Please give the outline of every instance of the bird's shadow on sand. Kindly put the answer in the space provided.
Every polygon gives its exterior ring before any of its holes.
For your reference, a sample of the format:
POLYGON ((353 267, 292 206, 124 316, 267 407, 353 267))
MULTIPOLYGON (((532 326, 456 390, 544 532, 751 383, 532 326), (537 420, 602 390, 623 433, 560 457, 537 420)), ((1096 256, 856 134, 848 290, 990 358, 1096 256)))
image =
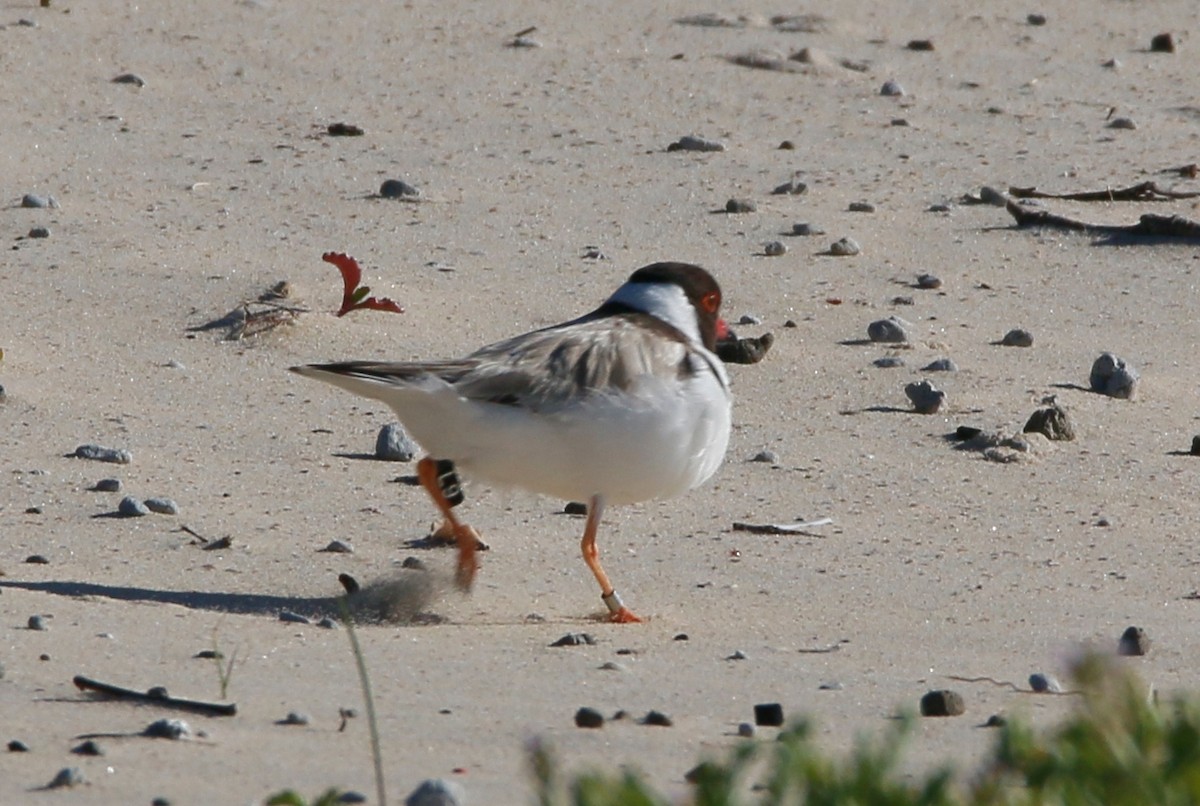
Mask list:
POLYGON ((316 597, 296 597, 256 594, 165 590, 136 587, 116 586, 74 581, 53 581, 31 582, 8 580, 0 580, 0 590, 7 588, 34 591, 72 597, 96 596, 121 601, 172 604, 194 609, 237 614, 279 617, 281 613, 287 611, 315 619, 340 616, 344 596, 316 597))

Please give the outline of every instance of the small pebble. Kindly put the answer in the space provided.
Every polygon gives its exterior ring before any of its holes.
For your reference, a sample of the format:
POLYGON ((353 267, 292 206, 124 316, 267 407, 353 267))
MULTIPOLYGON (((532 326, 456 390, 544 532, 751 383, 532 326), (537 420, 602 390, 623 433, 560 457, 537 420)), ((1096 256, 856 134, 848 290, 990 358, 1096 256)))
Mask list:
POLYGON ((1003 346, 1030 347, 1034 344, 1032 334, 1028 331, 1020 328, 1008 331, 998 343, 1003 346))
POLYGON ((60 770, 46 786, 47 789, 70 788, 84 783, 85 779, 79 768, 69 767, 60 770))
POLYGON ((904 88, 899 83, 894 80, 885 81, 880 90, 880 96, 897 97, 906 95, 904 88))
POLYGON ((920 712, 922 716, 931 717, 957 716, 965 713, 965 703, 963 697, 957 692, 950 690, 935 690, 927 693, 920 699, 920 712))
POLYGON ((874 213, 876 209, 875 205, 868 202, 851 202, 848 206, 848 211, 853 212, 874 213))
POLYGON ((143 500, 144 505, 152 512, 160 514, 173 515, 177 515, 179 510, 177 504, 173 499, 162 497, 154 497, 143 500))
POLYGON ((445 779, 426 779, 404 800, 405 806, 462 806, 465 802, 465 794, 461 786, 456 782, 445 779))
POLYGON ((740 316, 738 322, 739 325, 757 325, 762 323, 761 317, 751 313, 745 313, 740 316))
POLYGON ((935 50, 935 47, 932 41, 928 39, 915 39, 909 41, 906 46, 907 50, 926 52, 935 50))
POLYGON ((753 724, 746 722, 741 722, 737 728, 737 735, 744 738, 753 738, 755 734, 755 727, 753 724))
POLYGON ((25 194, 22 199, 21 203, 21 207, 26 208, 57 208, 60 206, 54 196, 42 196, 35 194, 25 194))
POLYGON ((311 624, 311 620, 306 616, 287 610, 282 610, 279 615, 279 620, 286 623, 311 624))
POLYGON ((101 746, 93 740, 88 739, 70 750, 73 754, 92 756, 103 756, 104 752, 101 746))
POLYGON ((1138 128, 1134 120, 1128 117, 1115 117, 1107 124, 1107 128, 1113 129, 1134 130, 1138 128))
POLYGON ((774 451, 768 450, 762 450, 755 454, 750 460, 752 462, 775 464, 779 463, 778 456, 774 451))
POLYGON ((352 137, 363 136, 365 133, 363 128, 357 125, 344 122, 335 122, 328 125, 326 129, 327 133, 331 136, 338 137, 352 137))
POLYGON ((906 366, 903 358, 896 356, 884 356, 873 361, 873 365, 879 368, 898 368, 906 366))
POLYGON ((957 372, 959 368, 955 362, 949 358, 939 358, 922 368, 923 371, 929 371, 934 372, 938 371, 949 372, 957 372))
POLYGON ((43 226, 37 226, 30 229, 27 236, 32 239, 40 239, 49 238, 51 233, 49 229, 43 226))
POLYGON ((1040 433, 1053 441, 1073 441, 1076 436, 1075 429, 1067 410, 1058 403, 1054 403, 1050 406, 1039 409, 1030 416, 1023 429, 1023 433, 1040 433))
POLYGON ((326 616, 316 622, 316 626, 323 629, 337 629, 339 625, 337 621, 330 617, 326 616))
POLYGON ((1175 45, 1173 37, 1171 33, 1167 32, 1155 35, 1151 40, 1150 47, 1150 52, 1175 53, 1175 45))
POLYGON ((28 564, 49 564, 49 560, 44 555, 34 554, 27 557, 24 562, 28 564))
POLYGON ((193 733, 189 724, 184 720, 163 718, 152 723, 143 730, 142 735, 151 738, 163 738, 175 740, 190 738, 193 733))
POLYGON ((598 667, 600 670, 622 672, 628 671, 627 667, 626 667, 621 664, 614 661, 607 661, 598 667))
POLYGON ((419 197, 421 193, 419 189, 403 180, 393 179, 387 179, 381 185, 377 194, 382 198, 395 199, 410 199, 419 197))
POLYGON ((844 685, 840 682, 836 681, 827 681, 819 684, 819 690, 834 691, 840 691, 844 689, 844 685))
POLYGON ((117 76, 110 80, 113 83, 124 84, 129 84, 141 87, 145 86, 145 80, 137 74, 131 73, 125 73, 117 76))
POLYGON ((304 726, 309 724, 311 720, 310 716, 300 712, 290 711, 283 719, 278 721, 277 724, 284 725, 304 726))
POLYGON ((777 148, 780 150, 795 150, 796 147, 793 141, 789 140, 783 140, 777 148))
POLYGON ((1028 680, 1031 690, 1037 693, 1062 693, 1063 690, 1059 682, 1053 676, 1040 673, 1035 673, 1030 675, 1028 680))
POLYGON ((132 460, 132 454, 127 450, 110 448, 92 444, 85 444, 77 447, 73 456, 85 459, 118 464, 129 464, 132 460))
POLYGON ((558 647, 588 645, 596 645, 596 640, 590 633, 568 633, 550 644, 551 647, 558 647))
POLYGON ((888 343, 903 343, 909 341, 909 331, 913 326, 905 320, 899 317, 893 316, 886 319, 873 321, 868 325, 867 334, 870 341, 888 343))
POLYGON ((680 633, 675 635, 674 635, 672 640, 677 641, 689 641, 689 636, 685 633, 680 633))
POLYGON ((951 210, 951 205, 944 203, 936 203, 931 205, 927 208, 927 212, 940 213, 949 213, 951 210))
POLYGON ((323 548, 319 552, 330 553, 353 554, 353 549, 350 544, 340 540, 334 539, 323 548))
POLYGON ((767 256, 781 256, 787 253, 788 250, 786 245, 779 241, 772 241, 764 244, 764 254, 767 256))
POLYGON ((939 289, 942 285, 941 279, 934 275, 930 274, 920 274, 916 279, 916 284, 918 288, 928 290, 939 289))
POLYGON ((220 660, 224 658, 224 655, 219 650, 207 649, 198 652, 191 657, 201 659, 220 660))
POLYGON ((581 707, 576 712, 574 716, 575 725, 580 728, 586 728, 593 729, 602 727, 605 721, 603 715, 595 709, 588 707, 581 707))
POLYGON ((980 202, 986 204, 999 207, 1005 207, 1009 199, 1005 192, 990 186, 984 186, 980 188, 979 197, 980 202))
POLYGON ((124 496, 119 503, 117 513, 124 517, 137 517, 149 515, 151 511, 145 503, 139 499, 132 496, 124 496))
POLYGON ((905 118, 894 118, 890 120, 890 125, 894 127, 908 127, 912 124, 905 118))
POLYGON ((854 256, 860 254, 861 248, 857 242, 851 238, 847 237, 839 240, 831 244, 829 251, 831 255, 838 256, 854 256))
POLYGON ((114 478, 105 478, 96 482, 90 490, 100 492, 119 492, 122 488, 122 484, 121 480, 114 478))
POLYGON ((29 752, 30 748, 23 742, 19 740, 12 740, 8 742, 7 747, 8 752, 29 752))
POLYGON ((673 726, 673 720, 667 715, 656 710, 650 710, 642 719, 641 724, 649 726, 669 727, 673 726))
POLYGON ((754 713, 754 723, 758 726, 777 727, 782 725, 784 721, 784 714, 782 705, 779 703, 762 703, 754 705, 753 709, 754 713))
POLYGON ((422 571, 427 570, 427 566, 420 558, 413 556, 409 556, 404 559, 401 564, 402 568, 422 571))
POLYGON ((1036 13, 1031 13, 1027 15, 1027 23, 1032 26, 1044 26, 1048 20, 1044 14, 1036 13))
POLYGON ((1121 636, 1118 643, 1118 654, 1124 656, 1143 656, 1148 654, 1151 642, 1144 629, 1136 626, 1129 626, 1121 636))
POLYGON ((807 192, 808 186, 796 176, 789 181, 775 187, 772 192, 775 195, 801 195, 807 192))
POLYGON ((1198 435, 1193 437, 1191 445, 1190 454, 1196 456, 1200 456, 1200 435, 1198 435))
POLYGON ((824 234, 824 230, 807 222, 799 222, 792 225, 792 234, 799 236, 808 236, 824 234))
POLYGON ((1104 352, 1094 362, 1090 372, 1089 381, 1092 390, 1114 398, 1131 399, 1135 398, 1139 377, 1138 372, 1124 360, 1109 352, 1104 352))
POLYGON ((726 657, 726 660, 745 660, 748 656, 741 650, 735 650, 733 653, 726 657))
POLYGON ((563 509, 563 513, 571 515, 587 515, 587 504, 580 502, 568 502, 563 509))
POLYGON ((927 380, 908 384, 905 388, 905 393, 912 404, 915 411, 922 414, 934 414, 945 404, 946 398, 945 392, 937 389, 927 380))
POLYGON ((745 199, 730 198, 726 203, 724 209, 726 213, 737 214, 756 212, 757 208, 755 203, 751 200, 745 199))
POLYGON ((1119 70, 1123 65, 1118 59, 1114 58, 1110 58, 1108 61, 1103 62, 1101 66, 1108 69, 1119 70))
POLYGON ((29 630, 36 631, 44 631, 48 629, 48 623, 45 617, 41 615, 31 615, 27 621, 27 626, 29 630))
POLYGON ((416 444, 399 422, 390 422, 385 426, 379 429, 379 434, 376 438, 376 458, 389 462, 412 462, 416 452, 416 444))
POLYGON ((914 298, 910 296, 901 295, 892 298, 891 303, 894 305, 901 305, 910 306, 915 304, 914 298))
POLYGON ((678 151, 721 152, 726 150, 725 144, 718 141, 708 139, 692 135, 687 135, 672 143, 667 148, 667 152, 678 151))

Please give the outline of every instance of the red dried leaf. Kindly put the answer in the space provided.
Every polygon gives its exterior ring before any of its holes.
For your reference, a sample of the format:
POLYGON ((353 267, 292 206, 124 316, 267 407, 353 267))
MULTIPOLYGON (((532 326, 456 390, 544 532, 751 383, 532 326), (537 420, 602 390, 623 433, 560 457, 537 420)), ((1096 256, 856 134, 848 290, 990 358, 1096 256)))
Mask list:
POLYGON ((354 310, 365 308, 399 313, 403 313, 403 308, 388 298, 379 299, 374 297, 366 298, 370 288, 360 286, 362 275, 362 269, 354 258, 343 253, 327 252, 322 255, 322 260, 332 264, 338 268, 343 278, 344 290, 342 304, 336 314, 339 318, 354 310))

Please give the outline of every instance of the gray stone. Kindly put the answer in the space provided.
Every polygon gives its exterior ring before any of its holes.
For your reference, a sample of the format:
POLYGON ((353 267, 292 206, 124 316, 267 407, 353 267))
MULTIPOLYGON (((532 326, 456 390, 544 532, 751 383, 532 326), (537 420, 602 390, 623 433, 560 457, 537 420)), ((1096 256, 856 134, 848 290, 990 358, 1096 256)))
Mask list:
POLYGON ((946 398, 945 392, 938 390, 927 380, 908 384, 905 388, 905 393, 912 404, 915 411, 924 414, 934 414, 945 404, 946 398))
POLYGON ((1135 398, 1139 376, 1137 371, 1124 360, 1109 352, 1105 352, 1093 363, 1089 379, 1090 385, 1093 390, 1111 397, 1126 399, 1135 398))
POLYGON ((873 342, 896 343, 903 343, 909 341, 909 331, 912 325, 899 317, 893 316, 886 319, 877 320, 869 324, 867 330, 868 339, 873 342))
POLYGON ((151 511, 159 514, 174 515, 178 514, 179 510, 178 506, 174 500, 166 497, 156 497, 143 500, 144 505, 151 511))
POLYGON ((137 517, 149 515, 151 511, 144 502, 137 498, 132 496, 126 496, 121 499, 118 505, 117 513, 124 517, 137 517))
POLYGON ((418 447, 399 422, 392 422, 382 427, 377 437, 375 448, 375 454, 376 458, 388 461, 408 462, 412 460, 418 451, 418 447))
POLYGON ((461 786, 456 782, 444 779, 426 779, 405 799, 405 806, 462 806, 465 801, 465 795, 461 786))
POLYGON ((1023 429, 1023 433, 1043 433, 1049 440, 1060 441, 1070 441, 1075 439, 1076 435, 1074 426, 1066 409, 1057 402, 1049 406, 1039 409, 1032 414, 1023 429))

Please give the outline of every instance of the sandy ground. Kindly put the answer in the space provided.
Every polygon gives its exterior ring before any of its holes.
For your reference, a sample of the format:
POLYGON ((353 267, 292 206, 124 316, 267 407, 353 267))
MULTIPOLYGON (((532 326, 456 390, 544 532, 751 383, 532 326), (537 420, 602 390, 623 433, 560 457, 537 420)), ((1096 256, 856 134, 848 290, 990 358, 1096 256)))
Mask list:
MULTIPOLYGON (((1145 181, 1192 191, 1198 183, 1160 172, 1198 159, 1195 5, 1187 0, 979 5, 972 2, 799 4, 358 2, 52 3, 0 7, 0 163, 3 179, 0 359, 0 740, 22 740, 32 752, 0 754, 0 803, 254 803, 287 786, 311 795, 335 785, 374 795, 366 718, 346 630, 280 622, 279 611, 317 612, 339 593, 337 573, 379 580, 416 555, 445 576, 452 553, 406 549, 434 520, 421 490, 395 482, 413 467, 367 460, 387 410, 288 374, 287 365, 326 359, 444 357, 589 310, 638 266, 665 258, 701 262, 724 284, 728 319, 754 314, 778 341, 764 363, 731 367, 736 396, 730 453, 714 481, 686 497, 613 511, 599 534, 608 569, 631 607, 652 619, 639 627, 600 624, 597 590, 576 549, 583 520, 561 514, 562 502, 471 486, 465 515, 492 544, 473 595, 443 594, 427 604, 445 623, 360 628, 380 720, 388 791, 397 803, 425 777, 454 778, 472 803, 530 803, 525 746, 536 737, 552 745, 568 769, 638 767, 672 797, 686 798, 685 770, 733 745, 755 702, 781 702, 789 718, 811 717, 831 751, 883 732, 928 689, 953 687, 967 698, 964 717, 919 722, 909 750, 912 771, 950 761, 969 773, 995 736, 979 726, 991 713, 1020 713, 1047 726, 1069 710, 1068 700, 949 680, 951 674, 1024 682, 1033 671, 1061 675, 1081 645, 1111 648, 1126 625, 1142 625, 1155 641, 1150 656, 1127 661, 1164 692, 1197 688, 1198 460, 1187 455, 1197 424, 1197 244, 1100 245, 1090 236, 1014 229, 1004 209, 958 203, 984 184, 1084 191, 1145 181), (1048 394, 1067 405, 1080 435, 1004 465, 946 440, 960 424, 1015 432, 1048 394), (90 698, 71 685, 75 674, 195 699, 222 699, 214 662, 193 656, 215 646, 236 658, 226 696, 239 715, 213 718, 90 698), (294 325, 238 342, 197 330, 283 278, 306 309, 294 325), (341 289, 324 250, 355 254, 375 292, 395 297, 408 312, 332 317, 341 289), (1086 392, 1091 361, 1111 349, 1142 372, 1136 401, 1086 392), (161 716, 182 716, 205 737, 187 742, 106 736, 101 758, 72 755, 83 734, 135 734, 161 716), (180 515, 112 518, 121 494, 88 491, 104 476, 119 476, 128 495, 174 497, 180 515), (805 46, 826 52, 832 64, 793 72, 747 69, 724 58, 757 50, 787 55, 805 46), (592 732, 572 725, 582 707, 670 714, 673 728, 618 722, 592 732), (948 393, 949 407, 930 417, 908 412, 904 384, 927 376, 948 393), (866 343, 867 323, 895 314, 915 324, 909 348, 866 343), (834 523, 784 537, 732 531, 734 522, 778 523, 827 517, 834 523), (131 465, 105 465, 69 456, 83 442, 129 449, 131 465), (423 190, 420 204, 370 199, 385 178, 402 178, 423 190), (774 13, 824 15, 816 32, 782 32, 768 23, 774 13), (724 153, 666 152, 687 133, 723 140, 724 153), (708 11, 748 21, 740 27, 684 26, 675 19, 708 11), (68 765, 87 780, 72 790, 36 791, 68 765), (1016 326, 1034 334, 1031 349, 992 344, 1016 326), (853 259, 821 254, 844 235, 863 245, 853 259), (211 540, 230 535, 231 549, 202 552, 184 526, 211 540), (557 637, 585 630, 595 646, 549 648, 557 637), (803 196, 770 195, 797 172, 809 188, 803 196), (24 193, 55 196, 58 209, 22 209, 24 193), (731 196, 756 201, 757 213, 720 214, 731 196), (1149 52, 1151 36, 1172 32, 1177 53, 1149 52), (919 368, 944 355, 961 371, 928 375, 919 368), (362 126, 363 137, 326 137, 337 121, 362 126), (529 25, 542 48, 505 46, 529 25), (353 544, 353 555, 318 553, 334 537, 353 544), (308 726, 276 725, 291 710, 311 715, 308 726), (915 289, 919 273, 941 277, 941 290, 915 289), (1136 130, 1106 128, 1108 116, 1133 118, 1136 130), (785 237, 805 220, 825 235, 785 237), (776 465, 747 461, 764 448, 778 454, 776 465), (782 257, 761 254, 773 239, 789 246, 782 257), (900 369, 873 366, 885 354, 903 358, 900 369), (906 49, 910 39, 931 39, 933 52, 906 49), (341 707, 360 712, 339 732, 341 707), (907 94, 880 96, 890 78, 907 94), (111 82, 131 71, 145 86, 111 82)), ((1047 202, 1046 209, 1108 223, 1130 223, 1145 211, 1200 215, 1187 201, 1154 204, 1047 202)))

